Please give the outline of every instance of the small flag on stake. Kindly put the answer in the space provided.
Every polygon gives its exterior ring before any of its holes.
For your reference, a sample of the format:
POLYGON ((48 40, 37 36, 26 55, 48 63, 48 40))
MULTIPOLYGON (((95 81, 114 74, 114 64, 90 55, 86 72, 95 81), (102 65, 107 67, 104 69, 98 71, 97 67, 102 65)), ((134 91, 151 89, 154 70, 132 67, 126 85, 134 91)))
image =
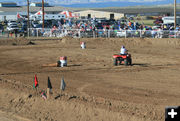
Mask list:
POLYGON ((64 81, 64 76, 61 80, 60 90, 61 89, 63 92, 65 89, 66 85, 64 81))
POLYGON ((48 75, 48 87, 51 91, 52 87, 50 80, 50 77, 48 75))
POLYGON ((25 17, 22 17, 18 12, 17 14, 17 18, 20 18, 18 19, 23 18, 25 17))
POLYGON ((43 91, 42 90, 41 95, 45 101, 47 98, 46 93, 43 91))
POLYGON ((39 87, 38 86, 38 80, 36 74, 35 76, 34 83, 33 84, 33 88, 39 87))

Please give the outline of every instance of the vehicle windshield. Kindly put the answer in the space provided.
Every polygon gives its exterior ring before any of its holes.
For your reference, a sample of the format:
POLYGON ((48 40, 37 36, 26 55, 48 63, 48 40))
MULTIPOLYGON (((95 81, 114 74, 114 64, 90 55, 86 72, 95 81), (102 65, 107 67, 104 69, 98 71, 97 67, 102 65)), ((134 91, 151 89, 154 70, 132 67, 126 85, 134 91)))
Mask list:
POLYGON ((13 25, 15 26, 10 26, 10 28, 17 28, 19 26, 13 25))

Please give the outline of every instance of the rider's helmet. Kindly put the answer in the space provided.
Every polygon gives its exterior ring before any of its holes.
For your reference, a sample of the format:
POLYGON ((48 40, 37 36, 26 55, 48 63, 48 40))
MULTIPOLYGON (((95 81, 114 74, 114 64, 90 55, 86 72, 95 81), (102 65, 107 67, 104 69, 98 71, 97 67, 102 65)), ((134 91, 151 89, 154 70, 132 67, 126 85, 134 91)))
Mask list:
POLYGON ((125 46, 123 44, 121 48, 125 48, 125 46))

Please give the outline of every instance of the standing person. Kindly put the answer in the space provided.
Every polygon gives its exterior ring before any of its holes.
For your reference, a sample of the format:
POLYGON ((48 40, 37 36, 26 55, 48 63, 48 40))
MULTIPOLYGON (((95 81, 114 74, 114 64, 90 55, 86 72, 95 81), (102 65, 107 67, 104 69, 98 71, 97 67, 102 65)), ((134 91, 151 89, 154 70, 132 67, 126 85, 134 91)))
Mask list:
POLYGON ((15 36, 16 39, 17 37, 18 30, 16 29, 14 30, 15 36))
POLYGON ((55 35, 56 38, 56 35, 57 29, 55 25, 54 25, 52 29, 51 30, 52 35, 55 35))
POLYGON ((2 35, 4 35, 4 27, 3 24, 1 29, 2 29, 1 33, 2 31, 2 35))

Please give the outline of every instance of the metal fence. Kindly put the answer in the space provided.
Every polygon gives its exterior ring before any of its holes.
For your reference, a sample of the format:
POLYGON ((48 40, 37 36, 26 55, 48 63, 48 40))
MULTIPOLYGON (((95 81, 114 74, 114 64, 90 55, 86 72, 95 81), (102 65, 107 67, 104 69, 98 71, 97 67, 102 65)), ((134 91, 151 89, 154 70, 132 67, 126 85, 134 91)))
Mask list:
POLYGON ((27 37, 63 37, 67 36, 75 38, 96 38, 100 37, 105 38, 136 38, 134 37, 141 38, 180 38, 180 31, 162 30, 154 31, 156 30, 98 30, 92 31, 94 30, 88 30, 72 29, 64 29, 58 30, 60 29, 54 30, 50 29, 34 28, 30 28, 28 33, 20 33, 14 34, 16 33, 10 33, 6 31, 0 31, 0 38, 11 38, 24 36, 27 37))
POLYGON ((29 33, 28 36, 41 37, 39 36, 48 37, 63 37, 68 36, 76 38, 96 38, 100 37, 105 38, 132 38, 137 37, 146 38, 144 37, 151 38, 180 38, 180 31, 168 30, 157 30, 159 31, 153 30, 98 30, 100 29, 93 31, 94 30, 89 30, 71 29, 55 30, 47 29, 41 30, 43 29, 36 29, 32 28, 34 29, 29 29, 29 33))

